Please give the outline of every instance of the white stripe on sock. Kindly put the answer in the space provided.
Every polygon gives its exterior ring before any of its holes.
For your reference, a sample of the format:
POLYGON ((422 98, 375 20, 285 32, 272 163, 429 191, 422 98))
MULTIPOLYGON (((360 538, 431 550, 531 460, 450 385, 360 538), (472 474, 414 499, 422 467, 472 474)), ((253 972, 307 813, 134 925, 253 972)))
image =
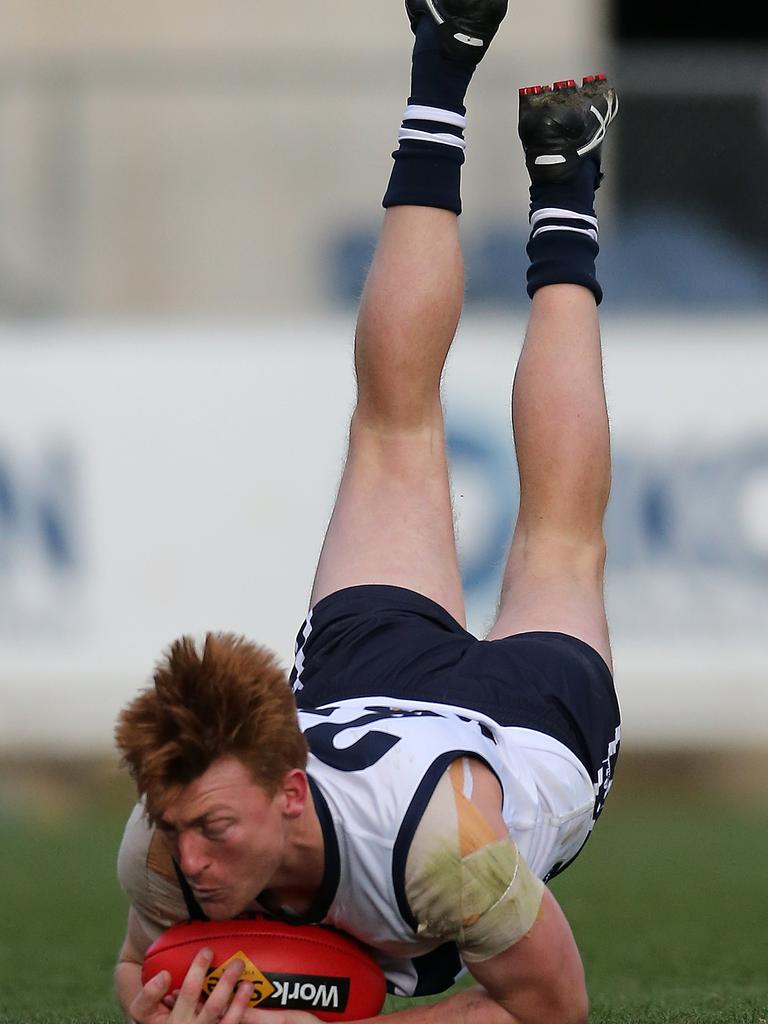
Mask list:
POLYGON ((456 136, 450 134, 434 133, 407 128, 401 128, 398 135, 399 141, 406 140, 414 140, 432 142, 444 145, 450 145, 465 150, 467 145, 464 140, 456 136))

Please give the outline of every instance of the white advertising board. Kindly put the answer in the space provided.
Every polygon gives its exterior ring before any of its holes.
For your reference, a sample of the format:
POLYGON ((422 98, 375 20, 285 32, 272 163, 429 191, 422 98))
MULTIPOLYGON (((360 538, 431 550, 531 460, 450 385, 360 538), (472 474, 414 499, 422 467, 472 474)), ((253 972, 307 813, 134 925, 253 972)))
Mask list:
MULTIPOLYGON (((0 331, 0 743, 4 749, 109 749, 115 712, 145 683, 160 650, 180 633, 223 629, 245 633, 276 649, 288 667, 342 465, 347 420, 353 403, 350 319, 309 323, 170 328, 166 326, 6 327, 0 331)), ((607 525, 609 545, 608 601, 627 742, 639 745, 760 743, 768 739, 768 353, 764 321, 609 320, 605 324, 607 385, 613 432, 614 488, 607 525)), ((510 382, 524 324, 467 317, 451 357, 445 387, 460 546, 472 629, 481 633, 492 617, 501 566, 517 499, 508 405, 510 382)))

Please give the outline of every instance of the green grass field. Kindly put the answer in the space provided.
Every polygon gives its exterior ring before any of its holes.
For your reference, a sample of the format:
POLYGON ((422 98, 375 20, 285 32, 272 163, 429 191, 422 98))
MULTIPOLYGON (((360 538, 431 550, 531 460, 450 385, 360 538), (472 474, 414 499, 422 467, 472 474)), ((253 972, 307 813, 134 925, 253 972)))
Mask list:
MULTIPOLYGON (((719 800, 712 806, 690 796, 673 801, 622 793, 618 784, 601 822, 580 859, 552 886, 573 926, 586 965, 594 1024, 668 1023, 768 1024, 768 806, 719 800)), ((108 799, 77 800, 47 823, 0 807, 0 877, 3 889, 0 910, 0 1024, 118 1024, 123 1020, 111 995, 111 971, 123 929, 125 902, 114 880, 114 862, 128 793, 118 785, 108 799)))

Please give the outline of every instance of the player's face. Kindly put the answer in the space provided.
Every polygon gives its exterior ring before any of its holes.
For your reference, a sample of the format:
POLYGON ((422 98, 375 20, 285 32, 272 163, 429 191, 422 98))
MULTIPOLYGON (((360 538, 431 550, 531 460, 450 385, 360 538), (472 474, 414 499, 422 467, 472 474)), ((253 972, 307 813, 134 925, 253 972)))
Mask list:
POLYGON ((226 919, 243 912, 262 890, 269 887, 280 868, 285 846, 286 798, 281 790, 272 798, 253 780, 247 768, 237 758, 227 757, 215 762, 208 770, 182 790, 179 796, 168 806, 157 824, 206 915, 213 919, 226 919))

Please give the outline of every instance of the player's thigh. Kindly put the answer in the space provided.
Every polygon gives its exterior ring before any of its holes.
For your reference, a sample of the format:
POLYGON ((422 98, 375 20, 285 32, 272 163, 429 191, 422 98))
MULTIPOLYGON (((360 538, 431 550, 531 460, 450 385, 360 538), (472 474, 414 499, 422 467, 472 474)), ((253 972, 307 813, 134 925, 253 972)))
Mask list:
POLYGON ((524 632, 547 631, 564 633, 582 640, 598 652, 612 671, 612 659, 604 599, 603 571, 605 555, 603 545, 574 545, 566 543, 549 542, 542 545, 514 543, 506 567, 498 616, 486 639, 496 639, 524 632))
POLYGON ((373 428, 357 415, 353 418, 347 462, 318 565, 312 596, 312 605, 340 589, 365 584, 382 584, 407 588, 434 600, 462 624, 465 619, 463 595, 456 550, 442 417, 437 411, 433 422, 418 428, 386 432, 373 428))

